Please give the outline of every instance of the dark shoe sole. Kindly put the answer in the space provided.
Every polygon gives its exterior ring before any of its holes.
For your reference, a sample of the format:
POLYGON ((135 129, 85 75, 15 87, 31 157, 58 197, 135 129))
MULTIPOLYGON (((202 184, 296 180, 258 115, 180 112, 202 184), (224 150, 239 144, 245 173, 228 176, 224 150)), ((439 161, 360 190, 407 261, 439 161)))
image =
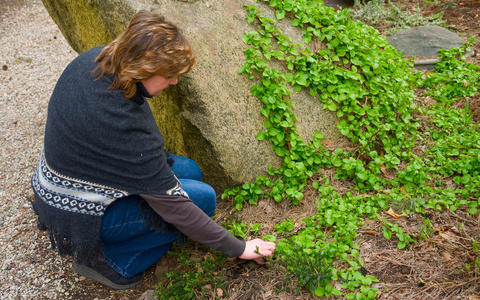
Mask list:
POLYGON ((140 284, 143 279, 143 273, 141 276, 137 275, 139 278, 139 280, 133 282, 128 284, 118 284, 113 282, 99 273, 85 265, 80 265, 74 262, 73 265, 74 270, 79 274, 85 277, 98 282, 111 288, 117 290, 122 290, 130 288, 140 284))

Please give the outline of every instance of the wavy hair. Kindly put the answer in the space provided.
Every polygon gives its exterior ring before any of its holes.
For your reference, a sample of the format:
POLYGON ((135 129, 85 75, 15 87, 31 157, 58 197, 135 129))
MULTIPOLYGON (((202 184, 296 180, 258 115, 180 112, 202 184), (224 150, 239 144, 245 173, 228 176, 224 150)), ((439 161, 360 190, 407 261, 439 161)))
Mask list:
POLYGON ((114 80, 110 89, 122 89, 126 98, 133 98, 137 92, 137 82, 149 79, 155 75, 160 75, 167 78, 172 77, 178 77, 187 73, 195 66, 196 62, 191 46, 178 28, 170 22, 165 21, 164 17, 150 11, 143 10, 136 13, 129 23, 125 31, 105 47, 94 61, 99 63, 93 72, 99 74, 98 79, 105 75, 114 75, 114 80))

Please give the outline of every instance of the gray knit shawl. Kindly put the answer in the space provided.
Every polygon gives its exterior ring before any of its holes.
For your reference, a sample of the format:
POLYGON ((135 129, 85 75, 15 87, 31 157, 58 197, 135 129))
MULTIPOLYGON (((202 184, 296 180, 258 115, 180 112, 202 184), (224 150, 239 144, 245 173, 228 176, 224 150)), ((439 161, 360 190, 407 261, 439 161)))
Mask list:
MULTIPOLYGON (((95 261, 103 248, 100 233, 103 215, 108 206, 121 197, 138 194, 175 194, 181 187, 179 182, 170 169, 164 149, 164 140, 158 128, 147 101, 144 96, 150 96, 140 83, 139 91, 133 99, 125 99, 122 90, 113 90, 109 88, 114 80, 112 76, 95 77, 92 72, 97 65, 94 61, 104 46, 94 48, 80 55, 67 66, 56 85, 49 103, 45 132, 44 151, 38 167, 32 179, 32 186, 35 193, 34 210, 38 215, 40 228, 49 230, 53 246, 58 248, 60 254, 75 255, 79 261, 95 261), (90 196, 77 191, 90 186, 90 196), (98 199, 99 195, 105 199, 102 203, 91 199, 98 199), (55 179, 51 178, 47 180, 49 174, 54 174, 55 179)), ((164 227, 156 214, 147 205, 144 210, 150 217, 152 224, 156 223, 158 228, 164 227)))

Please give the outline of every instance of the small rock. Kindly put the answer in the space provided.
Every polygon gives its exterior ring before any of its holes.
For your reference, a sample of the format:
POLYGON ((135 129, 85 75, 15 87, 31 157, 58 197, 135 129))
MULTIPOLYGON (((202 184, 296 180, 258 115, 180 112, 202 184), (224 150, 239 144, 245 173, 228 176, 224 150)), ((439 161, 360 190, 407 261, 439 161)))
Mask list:
POLYGON ((148 290, 144 292, 139 299, 140 300, 153 300, 158 298, 154 297, 154 292, 156 291, 152 290, 148 290))

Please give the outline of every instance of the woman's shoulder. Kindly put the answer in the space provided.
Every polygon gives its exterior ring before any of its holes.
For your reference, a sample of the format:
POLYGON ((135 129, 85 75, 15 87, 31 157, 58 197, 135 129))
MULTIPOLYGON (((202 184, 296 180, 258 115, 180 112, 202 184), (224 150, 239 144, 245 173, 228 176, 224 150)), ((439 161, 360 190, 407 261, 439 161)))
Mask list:
POLYGON ((79 65, 96 65, 95 60, 102 50, 106 45, 101 45, 103 46, 97 46, 90 49, 78 55, 69 65, 69 67, 72 66, 76 67, 79 65))
POLYGON ((70 86, 89 86, 91 82, 95 81, 94 75, 92 72, 95 68, 98 63, 94 61, 104 47, 105 46, 97 46, 78 55, 74 60, 69 63, 62 73, 56 86, 61 86, 65 85, 70 86))

